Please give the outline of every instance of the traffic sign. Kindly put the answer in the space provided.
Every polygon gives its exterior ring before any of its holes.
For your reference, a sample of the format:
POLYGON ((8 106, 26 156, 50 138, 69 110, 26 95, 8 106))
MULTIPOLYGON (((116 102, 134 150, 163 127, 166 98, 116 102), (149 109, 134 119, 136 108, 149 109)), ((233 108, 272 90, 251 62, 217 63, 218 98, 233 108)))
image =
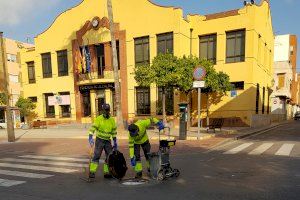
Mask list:
POLYGON ((206 75, 206 71, 204 67, 200 66, 199 66, 195 68, 193 74, 193 78, 198 81, 202 81, 206 75))
POLYGON ((193 88, 204 88, 205 86, 205 81, 194 81, 193 84, 193 88))

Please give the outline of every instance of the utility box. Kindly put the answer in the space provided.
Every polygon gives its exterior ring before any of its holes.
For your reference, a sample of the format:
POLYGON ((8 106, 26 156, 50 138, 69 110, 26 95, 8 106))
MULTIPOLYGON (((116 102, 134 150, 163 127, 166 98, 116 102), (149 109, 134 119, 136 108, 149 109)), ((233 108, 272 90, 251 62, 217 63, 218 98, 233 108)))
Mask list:
POLYGON ((187 110, 188 104, 186 103, 180 103, 178 104, 179 106, 180 117, 179 122, 180 120, 179 125, 179 140, 186 140, 187 138, 187 120, 188 122, 187 115, 187 110))

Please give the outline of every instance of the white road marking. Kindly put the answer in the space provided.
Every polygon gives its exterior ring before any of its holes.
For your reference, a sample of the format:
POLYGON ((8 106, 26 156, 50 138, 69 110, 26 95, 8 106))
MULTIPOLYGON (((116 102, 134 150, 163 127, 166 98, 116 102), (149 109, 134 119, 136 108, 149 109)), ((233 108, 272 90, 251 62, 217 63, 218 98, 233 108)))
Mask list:
POLYGON ((60 166, 77 167, 81 167, 79 168, 86 167, 88 166, 88 164, 73 163, 65 162, 60 162, 48 161, 40 160, 24 159, 8 158, 2 158, 4 159, 0 159, 0 161, 11 162, 19 162, 24 163, 39 164, 56 165, 60 166))
POLYGON ((0 179, 0 187, 8 187, 21 184, 26 183, 26 181, 20 181, 10 180, 4 179, 0 179))
POLYGON ((239 146, 232 149, 228 151, 224 152, 224 154, 235 154, 247 148, 253 144, 254 143, 246 143, 239 145, 239 146))
POLYGON ((26 155, 22 156, 18 156, 21 158, 28 158, 39 159, 50 160, 65 161, 83 162, 89 162, 89 159, 76 158, 64 157, 47 156, 46 156, 30 155, 26 155))
POLYGON ((23 177, 30 178, 42 179, 54 176, 52 175, 43 174, 31 173, 26 172, 14 171, 4 170, 0 170, 0 174, 4 175, 13 176, 23 177))
POLYGON ((253 150, 248 154, 253 155, 259 155, 266 151, 267 150, 272 146, 273 146, 274 143, 265 143, 261 145, 253 150))
POLYGON ((295 144, 283 144, 279 150, 275 153, 275 155, 284 156, 289 156, 295 144))
POLYGON ((50 167, 39 166, 31 165, 26 165, 11 163, 0 163, 0 167, 13 168, 25 169, 41 171, 47 171, 61 173, 73 173, 78 171, 79 170, 69 169, 62 168, 50 167))

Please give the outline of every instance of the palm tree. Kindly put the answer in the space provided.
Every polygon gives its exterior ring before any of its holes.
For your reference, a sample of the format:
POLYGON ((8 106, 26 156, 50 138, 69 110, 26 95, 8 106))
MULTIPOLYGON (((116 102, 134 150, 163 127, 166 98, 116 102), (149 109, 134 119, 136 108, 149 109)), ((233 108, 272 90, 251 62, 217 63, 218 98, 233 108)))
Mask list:
POLYGON ((118 68, 118 63, 117 52, 115 36, 114 24, 113 17, 112 2, 111 0, 107 0, 107 5, 109 21, 110 25, 111 41, 112 46, 113 66, 114 75, 115 89, 116 102, 117 118, 117 122, 118 128, 121 128, 123 125, 123 119, 121 105, 121 95, 119 77, 118 68))

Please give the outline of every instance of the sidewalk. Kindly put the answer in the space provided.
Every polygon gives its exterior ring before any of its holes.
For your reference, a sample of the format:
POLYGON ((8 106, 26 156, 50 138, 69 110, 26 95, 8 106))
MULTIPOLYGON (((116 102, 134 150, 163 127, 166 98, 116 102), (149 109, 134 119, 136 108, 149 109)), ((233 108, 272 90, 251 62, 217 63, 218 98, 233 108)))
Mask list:
MULTIPOLYGON (((54 126, 50 126, 46 129, 31 129, 27 130, 17 129, 15 130, 15 134, 16 140, 27 139, 87 139, 88 130, 90 126, 87 124, 72 124, 70 125, 54 126)), ((245 127, 226 127, 221 130, 218 129, 217 128, 215 134, 211 129, 208 134, 206 128, 200 128, 200 135, 198 135, 196 127, 192 127, 187 133, 187 140, 202 140, 206 139, 220 135, 229 134, 236 139, 240 139, 254 134, 277 127, 290 122, 291 121, 287 121, 282 123, 276 123, 266 127, 255 128, 245 127)), ((179 139, 179 129, 172 128, 169 134, 167 129, 165 134, 161 134, 161 138, 179 139)), ((147 131, 149 139, 156 140, 159 138, 157 129, 151 129, 147 131)), ((7 133, 5 129, 0 129, 0 141, 7 141, 7 133)), ((128 139, 128 132, 124 130, 124 131, 118 133, 118 139, 125 140, 123 139, 128 139)))

